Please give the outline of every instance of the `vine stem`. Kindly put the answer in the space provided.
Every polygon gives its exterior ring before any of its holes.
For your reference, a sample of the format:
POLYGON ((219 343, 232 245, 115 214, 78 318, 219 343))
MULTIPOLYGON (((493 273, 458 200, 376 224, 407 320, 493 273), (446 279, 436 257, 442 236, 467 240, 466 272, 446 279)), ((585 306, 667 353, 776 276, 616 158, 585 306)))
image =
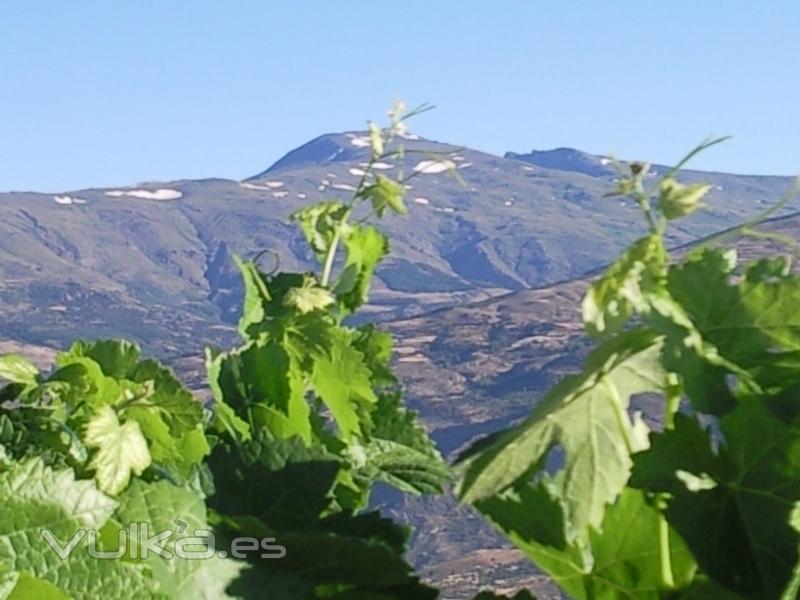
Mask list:
MULTIPOLYGON (((373 170, 373 166, 376 161, 376 157, 372 156, 359 181, 357 188, 350 201, 348 209, 336 227, 325 261, 321 278, 321 287, 328 287, 332 273, 336 255, 341 237, 341 232, 349 217, 352 210, 364 189, 368 178, 373 170)), ((386 139, 383 143, 387 143, 386 139)))
POLYGON ((336 229, 327 254, 322 274, 321 283, 322 287, 328 287, 338 246, 341 235, 341 225, 344 223, 340 223, 336 229))
MULTIPOLYGON (((664 512, 666 508, 666 498, 659 494, 655 500, 656 507, 659 512, 658 521, 658 530, 660 563, 661 579, 664 586, 668 588, 674 588, 675 584, 671 558, 671 552, 669 534, 669 525, 664 512)), ((680 394, 675 390, 671 390, 667 395, 664 419, 664 426, 665 430, 673 429, 675 425, 674 420, 680 405, 680 394)))
MULTIPOLYGON (((663 513, 663 508, 660 507, 661 513, 659 516, 659 529, 658 533, 659 537, 660 562, 661 576, 663 585, 668 588, 674 588, 675 585, 671 560, 670 544, 669 537, 669 525, 663 513)), ((663 499, 659 498, 659 504, 663 504, 663 499)))
POLYGON ((679 394, 673 392, 668 395, 666 402, 664 420, 664 425, 665 429, 670 429, 674 428, 675 415, 678 411, 681 399, 679 394))
MULTIPOLYGON (((368 179, 372 175, 376 161, 390 157, 395 157, 400 153, 405 153, 404 148, 399 151, 383 152, 378 155, 372 154, 352 197, 347 210, 341 220, 337 225, 326 256, 320 280, 322 287, 327 287, 330 283, 336 255, 341 238, 342 232, 355 205, 363 193, 368 179)), ((397 121, 399 123, 435 108, 431 105, 423 104, 404 115, 397 121)), ((394 138, 393 134, 395 123, 390 130, 382 130, 381 135, 384 147, 388 146, 394 138)), ((398 182, 402 185, 418 173, 413 173, 398 182)), ((371 213, 359 222, 365 222, 373 214, 371 213)), ((412 153, 421 151, 408 151, 412 153)))
POLYGON ((635 452, 635 445, 629 434, 627 425, 624 420, 626 417, 626 412, 621 398, 616 387, 611 383, 604 374, 601 381, 611 399, 620 433, 629 455, 635 452))

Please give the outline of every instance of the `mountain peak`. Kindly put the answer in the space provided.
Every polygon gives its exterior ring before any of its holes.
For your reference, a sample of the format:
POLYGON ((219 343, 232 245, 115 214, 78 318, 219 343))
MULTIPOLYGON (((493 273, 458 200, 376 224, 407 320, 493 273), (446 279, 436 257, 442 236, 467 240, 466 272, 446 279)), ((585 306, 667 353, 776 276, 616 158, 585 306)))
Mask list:
MULTIPOLYGON (((368 160, 370 155, 370 144, 368 132, 364 131, 350 131, 341 133, 330 133, 319 136, 289 152, 264 171, 247 179, 248 182, 261 179, 287 169, 295 169, 312 166, 327 165, 333 163, 359 160, 364 161, 368 160)), ((441 143, 426 139, 414 134, 408 133, 395 143, 402 144, 409 150, 420 150, 430 152, 450 152, 456 150, 456 146, 441 143)))
POLYGON ((546 168, 573 172, 577 172, 596 177, 609 176, 615 174, 610 158, 589 154, 573 148, 562 147, 556 149, 541 151, 534 150, 529 153, 521 154, 513 152, 506 152, 505 158, 518 160, 546 168))
POLYGON ((365 147, 350 143, 356 138, 352 138, 345 134, 335 134, 331 133, 319 136, 289 152, 264 171, 247 180, 257 180, 271 173, 289 168, 300 168, 311 165, 327 164, 331 162, 355 160, 366 156, 365 147))

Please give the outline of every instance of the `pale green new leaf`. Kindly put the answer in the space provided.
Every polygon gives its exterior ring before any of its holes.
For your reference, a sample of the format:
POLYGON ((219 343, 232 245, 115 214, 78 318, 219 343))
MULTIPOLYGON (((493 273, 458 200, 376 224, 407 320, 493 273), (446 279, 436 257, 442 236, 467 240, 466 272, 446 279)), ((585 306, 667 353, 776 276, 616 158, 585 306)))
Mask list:
POLYGON ((306 284, 300 287, 294 287, 287 291, 284 297, 283 301, 286 306, 294 307, 304 314, 312 311, 326 308, 336 301, 330 291, 315 284, 313 280, 309 279, 306 284))
POLYGON ((384 152, 384 142, 381 128, 375 122, 369 122, 368 126, 368 130, 373 159, 374 158, 379 158, 384 152))
POLYGON ((104 406, 89 421, 84 438, 86 445, 97 450, 88 467, 95 470, 95 477, 101 490, 112 495, 118 494, 128 485, 131 475, 140 475, 151 463, 151 455, 146 441, 137 422, 130 420, 121 425, 112 407, 104 406))
POLYGON ((663 385, 664 375, 660 363, 661 339, 646 330, 634 330, 620 335, 596 349, 588 358, 583 374, 567 377, 544 397, 525 421, 501 434, 487 444, 478 444, 464 466, 460 490, 462 500, 473 503, 499 493, 521 479, 541 469, 552 448, 563 450, 564 464, 555 477, 554 486, 564 507, 568 539, 584 536, 589 526, 600 527, 605 507, 617 498, 629 476, 632 452, 641 450, 641 437, 634 426, 627 412, 630 398, 634 394, 659 391, 663 385))
POLYGON ((403 185, 383 175, 378 175, 374 184, 372 184, 363 189, 360 196, 370 201, 375 213, 379 218, 383 216, 387 208, 397 214, 407 214, 407 209, 403 201, 405 193, 405 189, 403 185))
POLYGON ((199 426, 195 429, 185 432, 178 436, 171 433, 169 428, 159 415, 148 407, 134 406, 125 411, 125 416, 140 427, 142 433, 147 440, 152 461, 177 476, 185 477, 190 474, 191 466, 199 464, 210 451, 203 429, 199 426))
POLYGON ((672 220, 691 214, 703 206, 702 200, 711 188, 711 185, 699 184, 682 185, 672 178, 664 178, 659 185, 660 192, 658 204, 660 210, 667 219, 672 220))
POLYGON ((29 384, 35 384, 39 373, 38 369, 35 365, 25 358, 15 354, 0 356, 0 380, 5 380, 12 383, 29 384))

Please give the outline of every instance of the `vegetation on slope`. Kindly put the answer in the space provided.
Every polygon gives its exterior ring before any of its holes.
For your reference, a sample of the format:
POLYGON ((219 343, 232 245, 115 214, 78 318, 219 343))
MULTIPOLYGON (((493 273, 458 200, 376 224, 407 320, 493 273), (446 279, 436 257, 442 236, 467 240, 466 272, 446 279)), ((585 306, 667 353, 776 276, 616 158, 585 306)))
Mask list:
MULTIPOLYGON (((0 377, 7 382, 0 392, 0 598, 105 598, 111 595, 150 598, 377 598, 413 600, 436 597, 436 591, 421 583, 403 557, 407 530, 367 508, 371 488, 380 481, 406 493, 437 493, 450 479, 449 471, 414 415, 403 407, 400 387, 390 368, 391 338, 371 325, 351 327, 342 322, 365 302, 374 268, 388 250, 388 240, 376 227, 354 219, 363 205, 380 218, 386 210, 403 214, 402 185, 385 177, 365 175, 350 204, 330 202, 305 208, 294 216, 320 263, 320 273, 263 273, 255 262, 238 261, 246 291, 239 329, 243 342, 229 351, 208 350, 208 375, 214 394, 213 414, 202 407, 163 366, 153 360, 142 360, 137 346, 123 341, 78 342, 57 357, 56 369, 46 375, 16 354, 0 358, 0 377)), ((399 111, 388 130, 374 132, 375 161, 384 153, 378 148, 403 126, 399 111)))

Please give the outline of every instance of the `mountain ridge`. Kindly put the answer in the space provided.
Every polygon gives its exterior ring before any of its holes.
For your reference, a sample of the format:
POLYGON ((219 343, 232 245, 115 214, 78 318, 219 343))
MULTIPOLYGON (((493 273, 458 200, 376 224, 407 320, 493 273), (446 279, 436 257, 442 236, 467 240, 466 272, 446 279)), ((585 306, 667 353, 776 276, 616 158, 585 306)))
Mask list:
MULTIPOLYGON (((90 188, 57 194, 0 193, 0 306, 6 318, 0 326, 0 336, 27 336, 29 342, 61 346, 79 330, 91 335, 119 334, 132 337, 152 351, 167 353, 188 343, 192 349, 208 341, 223 342, 231 333, 242 293, 231 255, 251 256, 266 248, 279 253, 282 267, 298 270, 314 268, 313 257, 305 251, 298 230, 287 220, 292 211, 309 203, 351 194, 371 153, 365 132, 355 131, 322 135, 287 153, 267 170, 241 181, 218 178, 156 182, 110 188, 90 188), (212 340, 195 340, 197 327, 216 332, 212 340)), ((442 173, 419 173, 407 182, 409 216, 384 222, 394 250, 378 271, 368 318, 387 320, 573 278, 607 263, 643 230, 631 203, 603 197, 615 185, 614 177, 545 167, 409 134, 405 160, 382 161, 377 166, 389 173, 414 173, 414 168, 431 153, 453 164, 466 186, 442 173)), ((712 175, 711 211, 694 216, 673 233, 669 244, 677 246, 749 218, 788 187, 789 179, 712 175)), ((688 172, 687 181, 705 177, 704 173, 688 172)), ((581 152, 581 160, 601 160, 581 152)))
MULTIPOLYGON (((541 393, 563 375, 577 369, 588 347, 577 307, 590 278, 644 231, 637 208, 624 200, 603 197, 615 187, 615 174, 574 172, 442 144, 467 186, 442 174, 420 175, 408 182, 409 217, 382 222, 393 244, 393 254, 379 267, 366 319, 383 321, 396 340, 396 365, 409 400, 444 451, 452 454, 475 437, 502 428, 528 412, 541 393)), ((352 154, 318 151, 286 155, 262 173, 242 181, 211 178, 81 190, 59 194, 0 194, 0 350, 30 353, 42 365, 75 337, 128 337, 143 344, 146 353, 164 358, 201 397, 208 397, 201 347, 233 344, 241 297, 240 279, 232 263, 233 254, 250 256, 267 247, 279 253, 281 268, 303 271, 315 266, 288 214, 300 206, 350 193, 369 154, 359 132, 334 133, 336 147, 353 146, 352 154)), ((464 554, 479 562, 483 552, 499 552, 497 537, 473 514, 448 498, 386 500, 388 508, 422 531, 437 531, 435 536, 415 535, 412 557, 431 577, 445 581, 448 597, 467 597, 470 587, 448 573, 464 554)), ((691 171, 681 174, 684 181, 710 180, 709 208, 680 223, 667 240, 680 250, 753 217, 788 189, 791 178, 713 174, 691 171)), ((763 226, 800 239, 800 204, 796 201, 763 226)), ((485 572, 517 578, 523 571, 513 554, 503 554, 503 566, 480 563, 485 572)), ((755 255, 771 248, 767 241, 738 240, 743 255, 755 255)), ((421 157, 417 152, 381 168, 411 172, 421 157)), ((423 153, 428 140, 411 140, 423 153)))

